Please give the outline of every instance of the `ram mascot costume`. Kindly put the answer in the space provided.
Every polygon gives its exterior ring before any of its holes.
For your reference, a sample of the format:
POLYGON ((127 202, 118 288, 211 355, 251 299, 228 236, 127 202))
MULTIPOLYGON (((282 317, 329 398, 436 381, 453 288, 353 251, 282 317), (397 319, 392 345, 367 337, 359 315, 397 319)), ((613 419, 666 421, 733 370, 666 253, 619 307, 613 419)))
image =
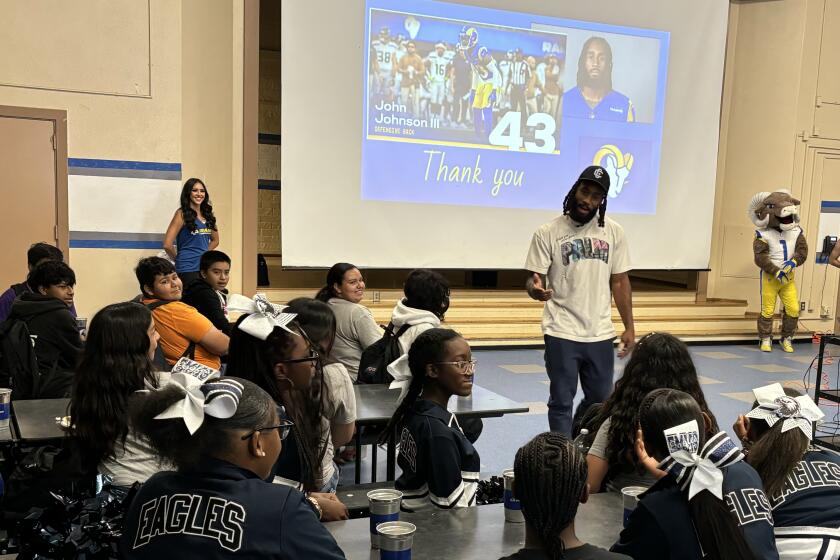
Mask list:
POLYGON ((774 192, 760 192, 753 197, 749 206, 748 215, 757 228, 753 244, 754 262, 760 268, 761 310, 757 323, 761 351, 770 352, 772 348, 772 328, 777 296, 783 305, 780 344, 784 352, 793 352, 792 338, 796 330, 800 311, 798 294, 794 281, 795 269, 802 266, 807 258, 808 248, 804 233, 799 225, 799 200, 793 198, 788 190, 779 190, 774 192))

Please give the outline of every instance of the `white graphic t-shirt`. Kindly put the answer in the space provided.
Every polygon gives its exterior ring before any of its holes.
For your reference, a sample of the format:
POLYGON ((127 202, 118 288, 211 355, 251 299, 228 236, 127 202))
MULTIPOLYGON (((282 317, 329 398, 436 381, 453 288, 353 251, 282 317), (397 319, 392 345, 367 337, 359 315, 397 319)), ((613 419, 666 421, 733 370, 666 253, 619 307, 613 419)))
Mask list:
POLYGON ((614 338, 616 334, 611 319, 611 294, 609 281, 611 275, 626 272, 631 269, 628 244, 622 227, 606 216, 604 228, 599 226, 597 216, 584 225, 579 225, 567 215, 563 215, 541 226, 534 234, 525 265, 527 270, 547 275, 547 287, 554 290, 553 298, 545 303, 542 322, 542 330, 545 335, 581 342, 597 342, 614 338))

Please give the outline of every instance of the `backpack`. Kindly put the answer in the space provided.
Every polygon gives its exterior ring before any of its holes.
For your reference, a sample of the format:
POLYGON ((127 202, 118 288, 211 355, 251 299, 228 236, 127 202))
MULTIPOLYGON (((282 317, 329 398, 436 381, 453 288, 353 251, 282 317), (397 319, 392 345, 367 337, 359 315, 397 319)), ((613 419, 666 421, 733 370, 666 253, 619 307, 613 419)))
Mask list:
POLYGON ((27 283, 23 281, 23 283, 14 284, 9 287, 12 289, 16 297, 17 297, 23 294, 31 291, 27 283))
MULTIPOLYGON (((162 347, 158 344, 152 361, 156 371, 170 371, 172 366, 167 363, 162 347)), ((134 302, 140 303, 152 311, 171 302, 167 300, 159 300, 148 304, 142 303, 142 295, 135 298, 134 302)), ((186 357, 194 361, 195 354, 196 343, 191 340, 187 347, 180 357, 186 357)))
POLYGON ((364 350, 361 356, 358 372, 357 382, 361 384, 378 384, 389 383, 394 379, 387 370, 388 365, 401 356, 401 350, 397 339, 412 325, 404 324, 395 334, 393 323, 389 323, 381 339, 364 350))
POLYGON ((36 386, 41 376, 32 340, 26 323, 19 319, 8 319, 0 324, 0 386, 13 389, 13 398, 17 399, 36 398, 36 386))

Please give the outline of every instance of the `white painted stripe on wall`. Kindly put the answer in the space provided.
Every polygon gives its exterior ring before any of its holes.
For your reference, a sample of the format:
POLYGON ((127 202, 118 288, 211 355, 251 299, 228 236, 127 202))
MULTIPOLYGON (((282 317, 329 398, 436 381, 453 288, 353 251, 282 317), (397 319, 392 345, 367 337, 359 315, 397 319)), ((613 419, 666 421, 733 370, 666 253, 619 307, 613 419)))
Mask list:
POLYGON ((69 226, 70 231, 109 232, 164 233, 179 202, 181 182, 177 180, 68 175, 69 226))

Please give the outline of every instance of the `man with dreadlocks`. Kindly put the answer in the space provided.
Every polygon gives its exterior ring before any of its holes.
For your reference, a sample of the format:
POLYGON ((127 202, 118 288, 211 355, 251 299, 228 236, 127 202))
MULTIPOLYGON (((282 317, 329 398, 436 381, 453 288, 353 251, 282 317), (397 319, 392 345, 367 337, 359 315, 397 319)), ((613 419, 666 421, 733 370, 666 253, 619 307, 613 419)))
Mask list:
POLYGON ((555 432, 545 432, 537 436, 517 451, 514 464, 514 494, 520 502, 526 526, 525 546, 516 553, 500 560, 622 560, 631 558, 622 554, 612 553, 582 541, 576 536, 574 521, 580 503, 586 502, 589 495, 587 481, 587 464, 585 458, 568 438, 555 432))
POLYGON ((610 179, 606 170, 599 166, 589 166, 583 172, 564 200, 563 215, 541 226, 533 236, 525 267, 530 273, 526 286, 529 297, 545 302, 542 323, 545 345, 545 364, 550 383, 548 419, 551 430, 571 435, 573 402, 579 378, 584 392, 584 398, 578 409, 581 414, 592 404, 602 402, 612 390, 614 357, 613 344, 616 334, 611 319, 611 293, 614 298, 625 329, 621 336, 618 355, 621 359, 630 352, 635 342, 631 290, 628 274, 630 268, 629 251, 624 232, 620 225, 605 216, 610 179))

